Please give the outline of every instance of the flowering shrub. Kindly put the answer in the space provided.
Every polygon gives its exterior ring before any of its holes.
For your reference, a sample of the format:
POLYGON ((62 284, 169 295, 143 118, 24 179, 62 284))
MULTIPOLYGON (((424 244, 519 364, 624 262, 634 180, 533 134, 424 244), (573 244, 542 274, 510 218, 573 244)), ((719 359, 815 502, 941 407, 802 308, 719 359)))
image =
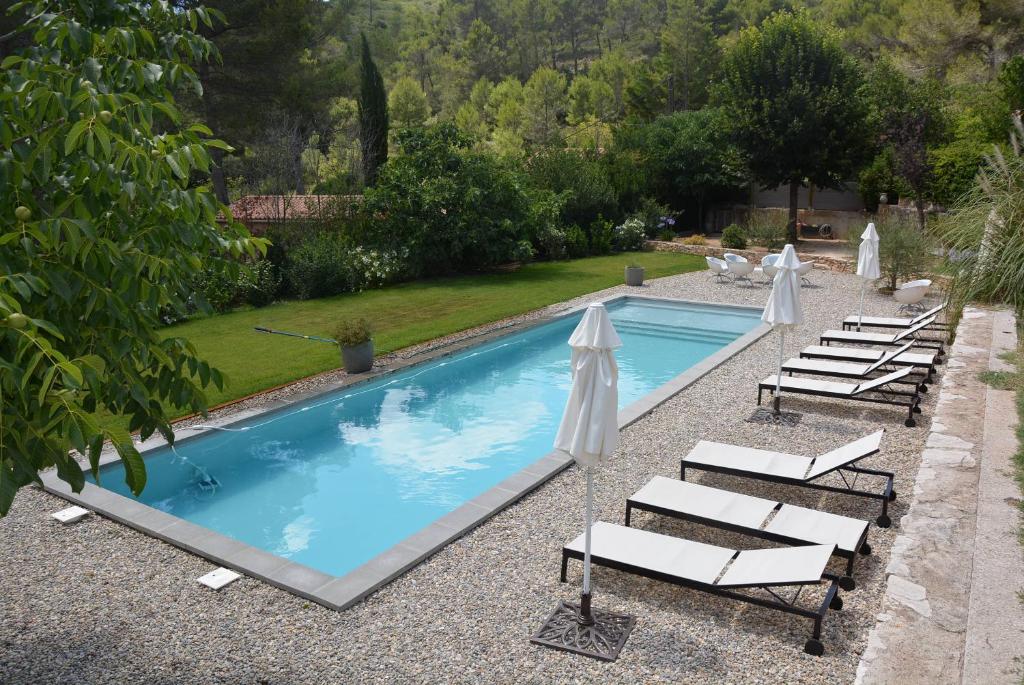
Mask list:
POLYGON ((349 250, 348 259, 349 282, 352 290, 360 291, 369 288, 375 288, 400 279, 404 274, 406 261, 408 257, 408 249, 403 249, 399 251, 384 251, 357 247, 349 250))
POLYGON ((616 249, 626 251, 633 251, 642 249, 645 243, 646 235, 646 230, 643 221, 637 217, 633 217, 628 219, 614 229, 613 242, 616 249))

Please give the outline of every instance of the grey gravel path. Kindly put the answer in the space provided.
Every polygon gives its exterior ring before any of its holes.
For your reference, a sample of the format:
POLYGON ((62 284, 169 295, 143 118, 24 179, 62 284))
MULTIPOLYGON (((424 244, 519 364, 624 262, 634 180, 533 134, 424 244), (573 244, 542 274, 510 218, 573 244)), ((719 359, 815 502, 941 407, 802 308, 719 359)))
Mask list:
MULTIPOLYGON (((206 561, 95 515, 66 528, 48 517, 65 503, 34 489, 19 494, 11 514, 0 522, 0 573, 5 585, 0 610, 0 683, 349 683, 356 682, 549 683, 587 682, 802 683, 851 682, 884 590, 883 572, 897 528, 871 531, 874 555, 858 560, 858 590, 846 594, 845 609, 828 616, 823 634, 827 654, 819 659, 802 653, 810 622, 603 569, 594 571, 595 605, 635 614, 638 622, 618 662, 609 664, 535 647, 527 641, 558 599, 572 599, 578 591, 581 567, 572 564, 568 585, 557 582, 561 545, 580 531, 584 482, 580 469, 572 468, 349 611, 333 612, 246 577, 217 594, 198 585, 195 579, 213 567, 206 561)), ((868 463, 896 471, 896 490, 910 493, 934 397, 928 397, 918 429, 903 428, 901 410, 786 398, 785 407, 804 413, 797 429, 764 429, 742 421, 754 408, 757 381, 772 371, 777 339, 770 334, 623 432, 619 457, 596 480, 598 518, 621 523, 625 498, 653 475, 678 475, 678 459, 702 437, 812 455, 884 426, 883 452, 868 463)), ((803 289, 806 323, 789 346, 792 355, 857 307, 859 284, 855 276, 815 271, 815 287, 803 289)), ((700 272, 657 280, 640 289, 614 288, 590 297, 624 291, 708 301, 763 305, 769 289, 716 284, 700 272)), ((877 505, 860 500, 708 475, 702 482, 873 520, 877 505)), ((637 513, 635 526, 739 548, 759 546, 755 540, 637 513)), ((865 310, 881 316, 895 311, 891 298, 869 293, 865 310)), ((902 498, 893 504, 892 519, 898 522, 906 507, 902 498)))

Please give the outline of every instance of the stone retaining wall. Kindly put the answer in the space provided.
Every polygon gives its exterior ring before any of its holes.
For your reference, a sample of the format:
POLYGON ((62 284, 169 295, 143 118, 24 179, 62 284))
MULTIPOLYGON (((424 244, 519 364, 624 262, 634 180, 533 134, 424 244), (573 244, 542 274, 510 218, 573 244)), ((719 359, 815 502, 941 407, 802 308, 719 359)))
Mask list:
MULTIPOLYGON (((768 251, 726 249, 707 245, 688 245, 677 242, 658 241, 650 240, 646 244, 648 249, 656 251, 677 252, 705 256, 721 257, 727 252, 742 256, 750 261, 758 263, 766 255, 768 251)), ((797 255, 800 260, 814 262, 816 268, 826 269, 836 272, 852 273, 856 268, 856 261, 807 253, 798 252, 797 255)))

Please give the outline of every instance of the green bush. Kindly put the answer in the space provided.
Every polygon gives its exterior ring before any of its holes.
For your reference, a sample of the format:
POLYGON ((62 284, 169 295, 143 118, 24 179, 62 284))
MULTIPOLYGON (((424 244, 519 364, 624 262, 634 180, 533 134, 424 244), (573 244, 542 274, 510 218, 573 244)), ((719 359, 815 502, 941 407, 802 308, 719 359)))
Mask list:
POLYGON ((662 231, 658 234, 657 238, 662 241, 669 242, 673 241, 676 237, 675 231, 667 230, 667 229, 662 231))
POLYGON ((207 303, 212 310, 219 313, 225 312, 240 303, 241 292, 238 279, 221 269, 204 269, 193 282, 193 288, 189 302, 191 311, 201 308, 203 302, 207 303))
POLYGON ((618 195, 610 180, 607 170, 597 155, 569 150, 547 150, 532 156, 527 165, 527 172, 533 185, 538 189, 551 191, 566 196, 561 213, 561 224, 586 226, 601 216, 620 217, 618 195))
POLYGON ((646 238, 646 229, 641 219, 634 217, 626 220, 623 224, 616 227, 614 233, 614 245, 616 249, 624 251, 634 251, 643 249, 646 238))
POLYGON ((564 231, 564 244, 566 256, 572 259, 579 258, 587 256, 589 249, 586 233, 577 225, 573 224, 564 231))
POLYGON ((645 197, 640 200, 635 216, 639 218, 644 224, 647 236, 653 238, 668 229, 674 230, 675 221, 672 210, 667 206, 650 197, 645 197))
POLYGON ((886 147, 875 158, 872 162, 861 171, 858 180, 858 191, 867 210, 873 213, 877 211, 881 194, 886 193, 890 203, 895 204, 900 196, 911 193, 906 183, 895 171, 895 162, 891 147, 886 147))
POLYGON ((771 217, 763 214, 754 214, 750 219, 746 227, 746 235, 749 242, 755 245, 764 247, 770 251, 780 250, 786 243, 787 233, 786 225, 773 221, 771 217))
POLYGON ((877 224, 877 230, 879 234, 879 254, 883 276, 886 280, 889 288, 893 291, 901 281, 905 282, 919 278, 934 264, 936 258, 933 254, 935 245, 932 237, 921 231, 914 222, 908 220, 892 219, 877 224))
POLYGON ((723 248, 734 249, 746 249, 747 245, 747 239, 744 230, 735 223, 726 227, 723 231, 720 243, 723 248))
POLYGON ((300 299, 309 299, 342 293, 351 290, 353 286, 348 259, 349 248, 332 233, 320 232, 309 237, 295 248, 288 256, 287 277, 293 294, 300 299))
POLYGON ((372 327, 369 321, 364 318, 360 317, 358 318, 345 320, 335 328, 333 335, 338 344, 343 347, 355 347, 371 340, 372 338, 372 327))
POLYGON ((519 242, 528 238, 531 215, 529 198, 521 175, 505 166, 494 156, 470 150, 470 141, 450 122, 431 127, 403 130, 397 135, 402 154, 388 160, 375 186, 365 192, 364 209, 368 220, 354 228, 354 242, 382 253, 406 251, 410 276, 426 276, 470 271, 509 262, 519 242))
POLYGON ((282 279, 276 266, 266 259, 261 259, 250 265, 244 266, 241 271, 239 281, 239 288, 241 292, 241 297, 249 304, 255 307, 261 307, 271 304, 276 298, 280 290, 282 279))
POLYGON ((599 217, 598 219, 591 223, 589 231, 589 241, 590 253, 596 255, 602 255, 610 253, 612 251, 614 240, 614 228, 612 222, 599 217))

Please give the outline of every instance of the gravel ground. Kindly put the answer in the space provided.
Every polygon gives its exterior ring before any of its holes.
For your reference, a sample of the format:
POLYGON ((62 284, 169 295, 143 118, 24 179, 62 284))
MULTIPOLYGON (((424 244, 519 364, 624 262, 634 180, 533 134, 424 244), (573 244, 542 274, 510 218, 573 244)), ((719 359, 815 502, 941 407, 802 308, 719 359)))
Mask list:
MULTIPOLYGON (((884 569, 906 505, 903 497, 890 508, 895 525, 887 530, 869 529, 874 555, 857 559, 857 590, 844 594, 845 609, 829 613, 824 629, 825 657, 812 657, 801 652, 811 621, 603 569, 594 572, 595 606, 635 614, 638 622, 618 661, 610 664, 534 646, 527 640, 559 600, 575 598, 581 578, 581 565, 571 562, 569 584, 557 582, 561 545, 581 531, 584 482, 580 469, 572 468, 348 611, 336 613, 246 577, 218 593, 197 585, 196 578, 214 567, 209 562, 95 515, 67 528, 48 518, 64 501, 31 488, 20 493, 9 516, 0 521, 0 572, 7 588, 0 610, 0 683, 106 683, 587 682, 802 683, 851 682, 884 591, 884 569)), ((595 479, 598 518, 621 523, 625 498, 654 475, 678 475, 678 459, 703 438, 811 455, 885 426, 882 453, 865 463, 896 471, 896 491, 910 494, 935 394, 927 398, 917 429, 904 428, 902 410, 785 398, 784 407, 804 413, 797 429, 763 428, 742 421, 755 408, 756 382, 772 371, 778 339, 770 334, 624 431, 619 456, 595 479)), ((787 347, 792 355, 857 307, 860 286, 855 276, 815 271, 813 287, 803 288, 805 324, 787 347)), ((640 289, 614 288, 589 298, 624 291, 697 300, 763 305, 770 290, 713 283, 706 271, 657 280, 640 289)), ((693 472, 693 480, 872 520, 878 514, 877 502, 693 472)), ((759 547, 757 540, 637 512, 635 526, 738 548, 759 547)), ((869 292, 865 313, 893 314, 892 298, 869 292)))

